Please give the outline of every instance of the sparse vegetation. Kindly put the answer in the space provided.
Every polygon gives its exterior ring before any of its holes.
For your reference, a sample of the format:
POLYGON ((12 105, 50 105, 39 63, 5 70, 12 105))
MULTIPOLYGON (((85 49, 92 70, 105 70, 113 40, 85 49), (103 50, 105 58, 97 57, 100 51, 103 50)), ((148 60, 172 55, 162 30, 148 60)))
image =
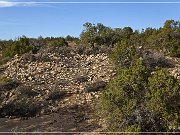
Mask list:
POLYGON ((12 80, 7 78, 4 76, 0 76, 0 91, 8 91, 13 89, 19 86, 20 84, 20 82, 16 80, 12 80))
POLYGON ((154 71, 149 68, 143 64, 142 60, 135 60, 129 68, 120 69, 117 76, 110 82, 106 91, 102 94, 101 98, 101 102, 102 116, 104 113, 104 118, 108 124, 108 126, 111 131, 130 132, 150 132, 154 131, 158 132, 179 131, 179 125, 180 121, 179 120, 180 110, 179 106, 180 86, 177 79, 169 75, 169 73, 162 69, 157 69, 154 71))
POLYGON ((29 38, 28 38, 24 36, 21 38, 20 38, 16 41, 15 41, 11 44, 6 47, 3 53, 3 56, 6 57, 12 57, 17 54, 20 55, 21 55, 30 51, 33 51, 31 52, 36 53, 38 49, 34 46, 30 45, 30 42, 29 38))
POLYGON ((33 102, 28 100, 28 99, 24 97, 25 98, 23 98, 16 100, 10 102, 0 108, 0 117, 7 116, 25 117, 32 117, 36 115, 40 109, 40 105, 39 107, 38 103, 33 103, 33 102))
POLYGON ((50 92, 47 98, 47 100, 56 100, 64 98, 66 93, 63 91, 56 91, 58 90, 50 92))
MULTIPOLYGON (((150 28, 140 31, 134 30, 130 27, 118 28, 111 28, 100 23, 96 24, 88 23, 84 23, 84 29, 78 38, 70 36, 64 37, 40 37, 36 39, 23 36, 16 39, 17 40, 0 41, 0 65, 6 67, 15 67, 11 76, 12 78, 16 77, 22 79, 25 84, 21 84, 18 80, 11 80, 4 76, 0 75, 0 95, 2 103, 0 106, 0 117, 12 116, 21 117, 34 117, 41 109, 43 105, 45 112, 52 112, 60 108, 54 108, 53 104, 59 105, 61 99, 63 100, 68 92, 73 95, 78 94, 79 97, 85 94, 89 98, 94 94, 101 93, 100 97, 97 101, 97 111, 100 118, 106 122, 109 131, 132 132, 180 132, 180 80, 176 79, 180 76, 175 70, 176 78, 171 75, 166 68, 179 68, 176 64, 180 65, 178 59, 180 56, 180 21, 167 20, 162 28, 150 28), (95 70, 102 70, 102 72, 108 73, 103 69, 104 65, 113 63, 113 68, 108 68, 111 70, 117 69, 116 75, 103 74, 99 75, 98 72, 92 72, 95 70), (13 63, 9 65, 5 63, 11 60, 14 56, 13 63), (38 65, 42 68, 35 69, 32 67, 38 65), (16 54, 22 57, 16 61, 16 54), (32 89, 35 84, 38 91, 32 89), (78 71, 85 68, 88 70, 82 71, 78 71), (110 62, 106 63, 107 57, 110 62), (25 85, 27 80, 29 86, 25 85), (44 107, 49 107, 46 111, 44 107), (99 63, 95 66, 92 64, 99 63), (38 101, 43 102, 41 105, 38 101), (38 100, 34 100, 37 96, 38 100), (6 102, 2 101, 6 98, 6 102), (45 76, 41 74, 46 73, 45 76), (100 66, 96 66, 100 63, 100 66), (93 76, 99 76, 96 78, 93 76), (22 71, 28 69, 27 71, 22 71)), ((80 103, 85 104, 90 101, 84 97, 80 103)), ((72 99, 68 98, 68 103, 72 99)), ((4 74, 8 76, 9 73, 4 74)))
POLYGON ((88 92, 96 92, 102 90, 106 87, 107 83, 107 82, 102 81, 98 81, 96 82, 91 84, 86 87, 85 91, 88 92))
POLYGON ((124 41, 120 42, 122 43, 118 43, 116 47, 115 47, 110 55, 110 56, 112 60, 115 64, 119 65, 119 67, 126 67, 130 66, 131 63, 134 58, 138 57, 137 55, 135 46, 130 45, 127 41, 122 42, 124 41))
POLYGON ((34 89, 33 91, 31 86, 22 86, 24 85, 20 86, 17 88, 17 92, 19 92, 19 95, 22 97, 33 97, 38 95, 38 91, 37 93, 34 89))
POLYGON ((7 82, 9 79, 7 77, 0 75, 0 84, 7 82))

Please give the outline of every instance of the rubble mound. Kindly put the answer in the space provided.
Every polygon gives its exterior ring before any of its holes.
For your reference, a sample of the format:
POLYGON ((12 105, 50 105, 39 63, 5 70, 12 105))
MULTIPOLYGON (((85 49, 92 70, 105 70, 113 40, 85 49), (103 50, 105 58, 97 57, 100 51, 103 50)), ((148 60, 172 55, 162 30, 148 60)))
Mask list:
MULTIPOLYGON (((11 90, 3 92, 4 96, 3 101, 1 104, 0 109, 7 108, 7 106, 13 102, 17 101, 21 102, 18 99, 24 97, 28 104, 31 100, 33 104, 38 104, 38 108, 42 110, 38 114, 46 114, 54 112, 57 112, 59 108, 72 105, 76 105, 91 104, 93 97, 98 97, 100 90, 102 90, 106 87, 107 83, 115 74, 115 68, 113 64, 111 64, 107 54, 103 53, 87 55, 85 54, 79 54, 75 52, 68 49, 68 52, 65 52, 65 49, 60 51, 56 50, 48 49, 50 50, 41 50, 38 54, 33 54, 29 53, 22 56, 16 56, 10 61, 3 65, 4 70, 3 73, 6 77, 16 80, 20 80, 21 85, 11 90)), ((9 112, 8 114, 13 114, 9 112)))

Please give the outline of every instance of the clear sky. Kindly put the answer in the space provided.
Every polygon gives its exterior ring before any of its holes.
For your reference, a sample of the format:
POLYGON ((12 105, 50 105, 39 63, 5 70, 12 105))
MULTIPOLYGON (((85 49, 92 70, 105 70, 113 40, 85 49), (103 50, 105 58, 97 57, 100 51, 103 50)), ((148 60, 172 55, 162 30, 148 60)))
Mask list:
MULTIPOLYGON (((116 27, 122 27, 129 26, 135 29, 140 29, 148 27, 153 27, 157 28, 163 26, 163 23, 168 19, 180 20, 180 4, 145 4, 43 4, 35 3, 31 4, 25 3, 12 3, 13 1, 17 1, 21 2, 26 0, 0 0, 0 39, 13 39, 16 37, 23 35, 30 37, 36 37, 40 36, 40 35, 44 37, 49 36, 54 36, 56 37, 70 35, 75 36, 79 36, 79 35, 83 29, 83 25, 85 22, 98 23, 102 23, 113 28, 116 27)), ((89 2, 93 1, 98 2, 107 1, 111 2, 122 1, 126 2, 143 1, 143 2, 147 1, 152 2, 153 0, 84 0, 85 2, 89 1, 89 2)), ((83 0, 50 0, 53 1, 65 1, 63 2, 83 1, 83 0)), ((166 2, 172 2, 172 0, 159 0, 155 0, 153 1, 166 2)), ((31 0, 36 2, 49 1, 47 0, 31 0)), ((180 2, 180 0, 173 0, 176 2, 180 2)), ((25 1, 31 1, 27 0, 25 1)))

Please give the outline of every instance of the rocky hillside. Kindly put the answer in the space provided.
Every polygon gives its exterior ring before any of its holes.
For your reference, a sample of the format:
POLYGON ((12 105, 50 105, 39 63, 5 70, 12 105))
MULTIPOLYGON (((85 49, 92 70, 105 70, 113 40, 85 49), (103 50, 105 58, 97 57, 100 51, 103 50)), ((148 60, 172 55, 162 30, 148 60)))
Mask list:
MULTIPOLYGON (((99 125, 93 123, 93 117, 91 117, 94 108, 93 99, 98 98, 100 93, 107 85, 109 81, 116 73, 116 68, 110 61, 107 53, 101 52, 93 54, 79 53, 71 48, 61 48, 63 49, 55 48, 42 48, 37 54, 27 53, 21 56, 16 55, 8 62, 0 67, 0 117, 1 115, 0 121, 4 122, 3 127, 0 131, 10 131, 17 127, 16 131, 27 131, 26 129, 33 131, 40 131, 49 126, 45 118, 52 121, 49 123, 53 123, 56 121, 54 125, 46 131, 54 131, 54 128, 62 127, 62 131, 70 131, 70 127, 74 131, 94 131, 99 125), (28 118, 29 120, 16 122, 14 118, 28 118), (34 125, 34 127, 30 129, 29 125, 34 125), (36 120, 43 121, 37 124, 36 120), (10 124, 12 128, 9 129, 10 124), (10 121, 9 118, 13 118, 10 121), (60 122, 64 120, 64 123, 60 122), (43 125, 42 123, 47 123, 43 125)), ((175 64, 175 67, 169 69, 172 75, 179 78, 180 74, 180 61, 176 58, 167 57, 167 59, 175 64)), ((102 127, 96 131, 103 131, 102 127)))

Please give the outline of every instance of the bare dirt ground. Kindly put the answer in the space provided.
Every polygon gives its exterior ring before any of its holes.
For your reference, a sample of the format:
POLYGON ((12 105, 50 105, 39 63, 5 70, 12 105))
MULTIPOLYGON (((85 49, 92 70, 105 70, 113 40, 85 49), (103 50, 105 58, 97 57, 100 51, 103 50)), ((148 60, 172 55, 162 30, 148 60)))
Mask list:
POLYGON ((64 132, 78 132, 79 133, 72 133, 75 134, 80 134, 80 132, 97 132, 96 135, 99 132, 105 131, 105 129, 97 124, 95 124, 92 120, 92 114, 93 112, 89 106, 84 105, 86 106, 73 105, 73 106, 61 108, 57 113, 54 113, 37 117, 25 119, 15 118, 17 119, 1 118, 0 121, 0 132, 12 132, 12 134, 17 134, 14 132, 63 132, 63 133, 60 134, 69 134, 64 132))

